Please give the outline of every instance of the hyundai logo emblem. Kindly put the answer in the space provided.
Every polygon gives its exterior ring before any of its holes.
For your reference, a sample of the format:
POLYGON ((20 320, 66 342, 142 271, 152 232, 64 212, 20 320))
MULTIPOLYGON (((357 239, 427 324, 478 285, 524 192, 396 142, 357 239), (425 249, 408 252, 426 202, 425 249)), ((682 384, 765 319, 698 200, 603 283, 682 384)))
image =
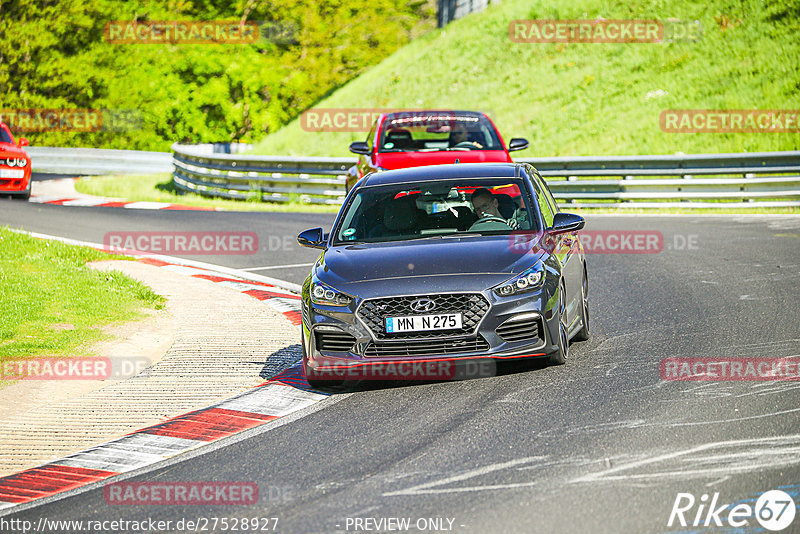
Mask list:
POLYGON ((421 298, 411 302, 410 307, 412 311, 419 312, 428 312, 433 310, 436 306, 436 302, 431 299, 427 298, 421 298))

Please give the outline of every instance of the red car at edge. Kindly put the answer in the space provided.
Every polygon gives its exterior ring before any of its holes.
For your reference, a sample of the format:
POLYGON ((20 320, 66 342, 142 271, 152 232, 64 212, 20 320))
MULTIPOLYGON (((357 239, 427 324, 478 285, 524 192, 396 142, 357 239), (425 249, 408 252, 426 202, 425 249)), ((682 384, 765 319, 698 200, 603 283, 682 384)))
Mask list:
POLYGON ((347 174, 347 192, 367 173, 418 166, 459 163, 496 162, 512 162, 509 152, 526 149, 529 144, 527 140, 513 137, 506 148, 502 137, 489 117, 483 113, 471 111, 422 110, 381 113, 376 119, 365 142, 355 142, 350 145, 349 150, 359 156, 358 162, 347 174))
POLYGON ((31 192, 31 161, 29 155, 21 148, 30 144, 26 138, 21 138, 16 142, 7 126, 0 121, 0 195, 9 195, 15 198, 26 200, 30 198, 31 192))

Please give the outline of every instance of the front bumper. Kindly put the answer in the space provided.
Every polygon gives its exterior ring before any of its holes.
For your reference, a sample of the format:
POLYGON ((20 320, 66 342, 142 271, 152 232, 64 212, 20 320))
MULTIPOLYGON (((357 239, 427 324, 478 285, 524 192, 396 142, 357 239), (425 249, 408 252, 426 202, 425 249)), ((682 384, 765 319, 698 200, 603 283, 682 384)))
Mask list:
MULTIPOLYGON (((512 297, 498 297, 490 291, 462 293, 470 296, 472 307, 478 298, 485 301, 485 309, 476 320, 474 311, 462 310, 462 316, 471 327, 455 332, 430 332, 391 336, 380 326, 385 318, 398 312, 390 308, 378 320, 370 303, 379 300, 416 298, 421 295, 402 295, 357 300, 347 308, 317 305, 303 298, 303 337, 305 370, 309 378, 360 380, 366 379, 447 380, 494 375, 496 361, 542 357, 555 350, 558 330, 558 315, 552 304, 558 300, 552 296, 553 288, 544 287, 538 292, 512 297)), ((426 295, 432 298, 452 298, 460 294, 426 295)))
POLYGON ((24 193, 29 189, 31 180, 31 172, 29 167, 24 168, 14 167, 0 166, 0 171, 3 171, 0 176, 0 191, 4 194, 24 193), (15 175, 19 172, 19 176, 15 175))

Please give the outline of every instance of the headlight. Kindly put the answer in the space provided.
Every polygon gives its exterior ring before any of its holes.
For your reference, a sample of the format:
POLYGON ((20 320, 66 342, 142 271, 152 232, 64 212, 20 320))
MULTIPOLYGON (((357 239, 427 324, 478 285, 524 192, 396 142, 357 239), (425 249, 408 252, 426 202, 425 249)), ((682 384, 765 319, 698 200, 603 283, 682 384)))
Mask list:
POLYGON ((545 275, 544 267, 533 267, 508 280, 492 289, 498 296, 505 297, 515 295, 526 292, 535 290, 541 287, 544 281, 545 275))
POLYGON ((314 280, 311 285, 310 292, 311 296, 311 300, 314 304, 318 304, 334 306, 348 306, 353 300, 351 296, 344 294, 317 280, 314 280))

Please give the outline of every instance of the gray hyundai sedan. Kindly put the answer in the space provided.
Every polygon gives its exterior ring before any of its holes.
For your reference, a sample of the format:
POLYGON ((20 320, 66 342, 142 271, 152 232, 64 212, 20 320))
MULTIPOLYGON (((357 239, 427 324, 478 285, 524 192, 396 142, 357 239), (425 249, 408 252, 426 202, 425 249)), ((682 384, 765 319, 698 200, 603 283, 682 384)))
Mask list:
POLYGON ((485 375, 497 360, 546 357, 551 364, 566 363, 570 339, 585 340, 590 336, 586 261, 578 234, 585 224, 580 216, 560 212, 544 180, 531 165, 510 163, 487 163, 426 166, 365 175, 350 191, 328 235, 320 227, 304 231, 297 238, 301 245, 323 250, 302 287, 302 341, 304 370, 311 386, 333 385, 349 379, 443 380, 485 375))

